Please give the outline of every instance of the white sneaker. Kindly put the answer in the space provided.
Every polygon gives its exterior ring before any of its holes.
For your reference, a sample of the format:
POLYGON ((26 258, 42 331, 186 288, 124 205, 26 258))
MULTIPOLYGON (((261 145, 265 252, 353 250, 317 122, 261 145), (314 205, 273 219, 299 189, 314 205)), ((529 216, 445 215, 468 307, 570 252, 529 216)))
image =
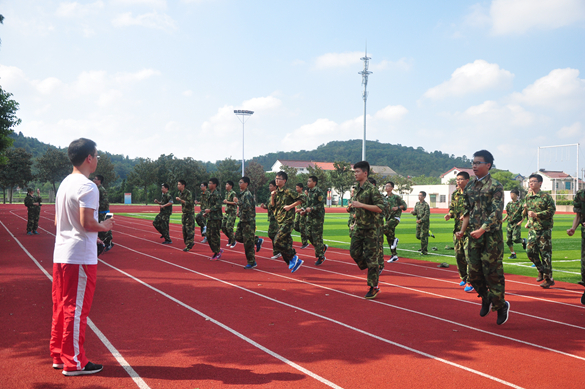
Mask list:
POLYGON ((389 247, 393 250, 395 250, 399 241, 399 239, 397 238, 395 238, 391 247, 389 247))
POLYGON ((237 243, 235 240, 230 247, 231 248, 235 248, 237 244, 237 243))
POLYGON ((398 259, 399 258, 396 255, 392 256, 388 261, 387 259, 387 263, 389 263, 396 262, 398 259))
POLYGON ((271 259, 277 259, 281 257, 282 256, 281 253, 279 253, 271 257, 271 259))

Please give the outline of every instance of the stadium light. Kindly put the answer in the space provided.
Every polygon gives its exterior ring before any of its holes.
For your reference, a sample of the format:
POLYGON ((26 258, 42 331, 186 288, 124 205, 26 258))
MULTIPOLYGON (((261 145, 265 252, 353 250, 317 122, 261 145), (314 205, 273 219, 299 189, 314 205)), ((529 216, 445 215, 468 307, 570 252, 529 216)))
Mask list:
POLYGON ((238 118, 242 123, 242 177, 245 176, 244 163, 245 165, 244 152, 244 126, 245 122, 254 112, 255 111, 245 110, 234 110, 234 112, 238 118))
POLYGON ((367 90, 368 76, 373 73, 368 70, 370 57, 367 56, 367 44, 366 46, 365 53, 364 57, 360 58, 360 60, 364 61, 364 67, 363 71, 357 73, 362 75, 362 84, 364 87, 363 93, 364 109, 364 131, 362 147, 362 161, 366 161, 366 106, 368 94, 367 90))

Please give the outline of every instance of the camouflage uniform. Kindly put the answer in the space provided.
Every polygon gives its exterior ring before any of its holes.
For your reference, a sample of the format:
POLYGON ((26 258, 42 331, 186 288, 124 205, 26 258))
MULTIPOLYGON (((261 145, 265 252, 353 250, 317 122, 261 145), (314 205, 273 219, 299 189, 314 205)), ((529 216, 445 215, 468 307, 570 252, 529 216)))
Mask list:
MULTIPOLYGON (((350 239, 353 235, 353 232, 355 228, 355 222, 356 224, 355 217, 355 209, 349 205, 354 201, 355 197, 351 196, 348 202, 349 204, 347 208, 346 209, 349 214, 348 221, 348 226, 349 230, 348 231, 350 239)), ((354 189, 355 191, 355 186, 354 189)))
POLYGON ((255 246, 259 238, 255 234, 256 229, 255 220, 256 215, 255 202, 254 198, 250 191, 247 189, 239 194, 238 199, 238 205, 239 209, 238 212, 239 220, 236 232, 235 233, 235 240, 244 244, 244 248, 247 261, 248 264, 253 265, 255 262, 255 246))
POLYGON ((525 199, 525 205, 523 215, 527 217, 528 211, 532 211, 537 214, 537 218, 528 217, 529 230, 527 247, 526 251, 529 259, 534 263, 540 273, 541 272, 546 280, 552 279, 552 247, 551 236, 553 225, 553 219, 556 209, 554 201, 551 195, 544 193, 541 191, 537 194, 529 192, 525 199))
POLYGON ((41 205, 42 199, 40 196, 32 196, 28 194, 25 198, 24 203, 27 208, 27 232, 33 232, 37 231, 38 227, 38 223, 40 216, 41 205), (38 203, 40 205, 34 205, 34 203, 38 203))
POLYGON ((295 209, 293 208, 287 211, 284 210, 284 207, 292 204, 299 200, 303 202, 305 201, 305 196, 293 190, 281 188, 277 188, 274 200, 274 212, 279 228, 274 240, 274 248, 281 254, 283 259, 288 265, 296 253, 295 249, 293 247, 292 233, 295 215, 295 209))
POLYGON ((574 209, 573 210, 575 213, 580 215, 581 235, 581 272, 582 282, 585 283, 585 227, 583 223, 585 222, 585 190, 579 190, 576 195, 573 202, 574 209))
POLYGON ((523 218, 522 214, 523 212, 523 202, 519 200, 515 201, 511 201, 506 205, 507 221, 507 240, 506 242, 507 246, 512 247, 514 243, 522 243, 523 241, 521 237, 521 225, 517 225, 523 218))
POLYGON ((219 189, 212 190, 214 191, 209 191, 208 202, 208 208, 210 212, 207 216, 207 237, 209 246, 213 253, 217 255, 220 251, 222 217, 222 208, 223 202, 219 189))
MULTIPOLYGON (((395 194, 390 195, 392 196, 386 196, 385 199, 388 205, 384 214, 386 221, 383 232, 387 239, 388 244, 391 248, 396 237, 395 234, 395 229, 400 222, 401 215, 403 211, 402 207, 407 208, 407 206, 403 199, 399 196, 395 194), (395 207, 399 207, 395 212, 391 209, 395 207)), ((397 255, 397 250, 395 248, 391 250, 392 256, 397 255)))
POLYGON ((191 249, 194 244, 194 204, 192 195, 190 191, 186 188, 180 193, 179 198, 186 202, 182 204, 182 229, 183 237, 186 248, 191 249))
POLYGON ((481 180, 474 179, 468 183, 464 190, 465 202, 465 214, 469 216, 469 225, 472 232, 482 227, 486 231, 478 240, 469 235, 468 242, 468 251, 469 269, 468 280, 482 299, 488 299, 492 304, 492 310, 496 311, 505 306, 505 281, 503 267, 503 252, 504 248, 503 235, 501 226, 504 197, 503 185, 488 174, 481 180))
MULTIPOLYGON (((368 286, 373 287, 377 287, 379 278, 379 267, 377 254, 379 249, 379 241, 377 220, 377 214, 362 208, 355 208, 355 225, 350 246, 350 254, 361 270, 368 269, 367 282, 368 286)), ((363 185, 356 183, 354 195, 354 200, 365 204, 378 206, 382 211, 384 208, 384 200, 378 189, 373 186, 369 181, 365 181, 363 185)))
POLYGON ((382 213, 375 213, 376 219, 376 237, 378 244, 378 248, 376 256, 378 264, 380 268, 380 271, 384 269, 385 262, 384 261, 384 215, 387 211, 388 207, 388 203, 383 195, 381 194, 384 206, 382 213))
POLYGON ((277 233, 279 229, 278 224, 275 217, 274 216, 274 212, 273 208, 269 203, 267 207, 268 219, 269 222, 268 235, 271 240, 273 244, 273 256, 277 255, 278 253, 274 245, 274 241, 277 233))
POLYGON ((209 208, 209 204, 208 200, 209 196, 209 192, 207 189, 207 191, 201 194, 201 197, 199 203, 200 207, 200 211, 197 215, 195 219, 197 223, 200 227, 202 237, 203 235, 204 237, 203 230, 205 226, 206 228, 207 222, 207 217, 204 212, 205 210, 209 208))
POLYGON ((451 202, 449 206, 449 215, 454 221, 453 237, 455 256, 460 277, 462 281, 468 282, 469 266, 467 247, 469 236, 471 230, 469 226, 468 226, 462 239, 457 239, 455 234, 461 230, 462 222, 461 217, 465 211, 465 197, 463 192, 456 190, 452 195, 451 202))
MULTIPOLYGON (((308 244, 307 220, 307 216, 303 215, 299 212, 300 213, 296 213, 294 225, 294 230, 300 233, 302 246, 308 244)), ((295 208, 298 209, 304 208, 304 205, 300 204, 295 208)), ((307 196, 302 193, 303 198, 306 201, 307 196)))
POLYGON ((325 202, 325 196, 322 191, 322 190, 315 186, 314 188, 308 190, 307 204, 305 205, 305 209, 311 207, 311 212, 307 213, 306 216, 307 234, 310 241, 314 247, 315 255, 318 259, 324 256, 323 231, 325 212, 324 206, 325 202))
MULTIPOLYGON (((228 243, 234 243, 234 228, 236 216, 236 205, 227 204, 226 206, 225 213, 222 220, 221 229, 228 239, 228 243)), ((236 197, 236 191, 232 190, 228 192, 227 191, 225 199, 229 202, 233 202, 234 197, 236 197)))
POLYGON ((421 222, 416 224, 416 238, 421 240, 421 253, 425 255, 428 251, 428 241, 430 222, 430 208, 428 203, 424 201, 416 203, 414 209, 411 213, 416 216, 417 221, 420 220, 421 222))
POLYGON ((163 236, 166 241, 170 241, 169 228, 169 220, 172 213, 172 205, 164 208, 162 206, 169 203, 173 203, 171 196, 169 192, 162 194, 160 202, 161 207, 159 213, 155 218, 153 222, 153 225, 158 232, 163 236))
MULTIPOLYGON (((109 202, 107 192, 101 183, 98 187, 99 193, 99 208, 98 221, 100 222, 105 221, 106 215, 109 211, 109 202)), ((112 231, 111 230, 104 232, 98 232, 98 238, 103 242, 106 247, 110 246, 112 239, 112 231)))

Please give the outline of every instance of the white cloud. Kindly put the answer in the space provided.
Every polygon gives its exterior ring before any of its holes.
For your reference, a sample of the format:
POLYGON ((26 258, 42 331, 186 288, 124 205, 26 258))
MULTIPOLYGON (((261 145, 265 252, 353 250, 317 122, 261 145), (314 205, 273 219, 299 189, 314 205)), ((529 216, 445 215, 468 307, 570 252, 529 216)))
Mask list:
POLYGON ((169 15, 162 13, 155 12, 143 14, 134 17, 130 11, 119 15, 112 20, 112 24, 117 27, 136 26, 165 30, 173 30, 177 28, 176 23, 169 15))
POLYGON ((565 111, 573 109, 582 109, 585 102, 585 80, 579 78, 579 70, 575 69, 567 68, 565 69, 556 69, 552 71, 547 75, 537 80, 532 84, 527 87, 520 93, 516 93, 512 94, 512 100, 521 103, 532 106, 551 107, 561 111, 565 111))
POLYGON ((581 135, 582 133, 581 128, 582 130, 582 126, 580 122, 576 122, 571 125, 562 127, 557 133, 558 138, 568 138, 577 137, 581 135))
POLYGON ((448 96, 459 96, 491 89, 499 89, 506 88, 510 86, 514 76, 511 72, 500 68, 498 64, 491 64, 484 60, 477 60, 472 63, 469 63, 455 70, 451 75, 451 79, 426 91, 423 97, 436 100, 444 98, 448 96))
POLYGON ((94 14, 98 12, 105 7, 103 1, 97 1, 92 3, 86 4, 82 4, 75 2, 64 2, 60 3, 58 9, 57 7, 56 15, 61 17, 72 18, 79 18, 94 14))
POLYGON ((399 70, 406 71, 410 70, 413 66, 413 59, 402 58, 396 61, 383 60, 379 62, 375 62, 371 61, 370 64, 370 69, 380 71, 380 70, 393 69, 399 70))
POLYGON ((244 101, 242 105, 243 109, 250 110, 260 111, 261 110, 268 110, 277 108, 281 106, 282 102, 281 100, 272 96, 268 96, 266 97, 252 98, 252 99, 244 101))
POLYGON ((193 91, 191 90, 184 90, 186 91, 182 92, 182 95, 186 97, 190 97, 193 96, 193 91))
POLYGON ((485 27, 491 25, 491 19, 488 14, 488 10, 481 4, 475 4, 470 7, 470 12, 466 15, 464 19, 464 23, 469 26, 476 27, 485 27))
POLYGON ((146 6, 151 8, 166 9, 167 5, 167 0, 110 0, 111 3, 116 5, 137 6, 146 6))
POLYGON ((351 66, 358 64, 361 62, 360 58, 364 57, 364 52, 347 52, 343 53, 328 53, 320 56, 316 59, 315 64, 316 69, 326 69, 351 66))
POLYGON ((402 117, 408 113, 408 109, 401 105, 393 106, 390 105, 378 111, 374 116, 375 118, 380 119, 394 121, 400 120, 402 117))
POLYGON ((468 119, 475 120, 483 125, 494 126, 501 128, 509 125, 523 127, 533 124, 535 121, 535 115, 527 111, 522 107, 516 104, 502 105, 494 101, 487 101, 479 105, 470 107, 461 115, 455 115, 468 119))
POLYGON ((41 94, 48 95, 52 93, 58 88, 62 86, 63 84, 60 80, 54 77, 49 77, 37 83, 36 86, 37 89, 41 94))
POLYGON ((138 82, 156 75, 161 75, 160 71, 152 69, 143 69, 139 71, 134 73, 126 73, 128 72, 121 73, 117 73, 115 77, 115 81, 121 83, 138 82))
POLYGON ((585 21, 585 2, 582 0, 493 0, 490 9, 490 13, 492 24, 492 32, 497 35, 516 34, 521 34, 525 33, 531 29, 554 29, 570 25, 576 22, 585 21))

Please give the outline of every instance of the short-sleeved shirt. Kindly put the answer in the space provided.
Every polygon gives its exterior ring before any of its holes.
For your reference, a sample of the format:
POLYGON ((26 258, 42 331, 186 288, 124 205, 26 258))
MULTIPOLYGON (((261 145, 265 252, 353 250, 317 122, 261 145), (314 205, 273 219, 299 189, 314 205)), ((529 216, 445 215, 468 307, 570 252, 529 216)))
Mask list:
POLYGON ((502 184, 498 181, 494 179, 489 174, 480 180, 476 179, 470 180, 464 190, 465 200, 465 215, 469 215, 469 225, 473 231, 482 228, 487 232, 495 232, 501 230, 502 215, 504 204, 504 192, 502 184))
POLYGON ((222 209, 223 201, 219 190, 216 189, 212 191, 208 191, 209 195, 208 196, 208 209, 210 209, 210 213, 208 215, 209 220, 222 220, 222 209))
MULTIPOLYGON (((159 204, 161 205, 165 205, 169 203, 173 204, 173 202, 171 196, 169 192, 162 194, 161 200, 159 204)), ((171 215, 172 213, 172 204, 171 206, 165 207, 160 209, 160 214, 163 215, 171 215)))
POLYGON ((240 221, 246 223, 250 223, 251 221, 255 221, 256 212, 255 205, 255 201, 253 196, 247 188, 245 191, 241 192, 239 198, 238 197, 239 215, 240 221))
POLYGON ((538 193, 528 193, 525 199, 525 205, 523 215, 528 216, 528 211, 532 211, 538 214, 536 218, 529 217, 530 225, 529 223, 530 228, 539 231, 552 229, 554 224, 554 220, 553 218, 556 211, 556 207, 553 199, 551 195, 541 191, 538 193))
MULTIPOLYGON (((230 215, 235 215, 236 213, 236 205, 228 204, 226 204, 225 214, 230 215)), ((225 201, 226 200, 229 202, 233 202, 234 197, 236 197, 236 192, 233 189, 226 193, 225 201)))
POLYGON ((520 200, 515 201, 510 201, 506 206, 507 219, 509 224, 516 224, 522 220, 523 207, 524 203, 520 200))
POLYGON ((182 200, 186 202, 182 203, 182 212, 185 213, 194 213, 194 204, 192 194, 188 189, 184 189, 183 192, 180 192, 179 197, 182 200))
POLYGON ((96 185, 82 174, 71 174, 63 180, 58 189, 55 201, 56 225, 56 234, 53 258, 53 263, 60 263, 84 265, 97 265, 97 232, 88 232, 81 224, 80 218, 81 208, 93 209, 93 217, 98 222, 99 196, 99 191, 96 185))
POLYGON ((293 190, 281 188, 280 188, 276 190, 274 211, 275 217, 278 223, 281 224, 289 222, 293 222, 295 218, 295 209, 293 208, 287 211, 284 210, 284 207, 292 204, 299 200, 303 202, 306 200, 304 194, 300 194, 293 190))
MULTIPOLYGON (((361 185, 356 182, 353 199, 363 204, 374 205, 380 208, 383 212, 385 207, 384 200, 379 190, 368 181, 366 181, 361 185)), ((355 208, 355 219, 357 228, 362 229, 370 229, 378 227, 379 220, 379 216, 377 213, 361 208, 355 208)))

